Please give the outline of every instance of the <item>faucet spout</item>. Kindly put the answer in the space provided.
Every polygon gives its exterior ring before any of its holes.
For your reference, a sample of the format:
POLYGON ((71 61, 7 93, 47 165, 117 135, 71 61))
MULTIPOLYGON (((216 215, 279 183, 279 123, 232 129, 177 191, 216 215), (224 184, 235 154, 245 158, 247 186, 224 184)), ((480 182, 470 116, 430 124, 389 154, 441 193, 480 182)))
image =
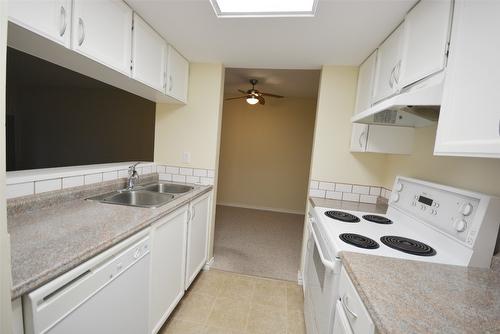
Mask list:
POLYGON ((138 173, 136 170, 136 166, 141 162, 137 162, 135 163, 129 167, 127 183, 127 190, 133 190, 140 178, 138 173))

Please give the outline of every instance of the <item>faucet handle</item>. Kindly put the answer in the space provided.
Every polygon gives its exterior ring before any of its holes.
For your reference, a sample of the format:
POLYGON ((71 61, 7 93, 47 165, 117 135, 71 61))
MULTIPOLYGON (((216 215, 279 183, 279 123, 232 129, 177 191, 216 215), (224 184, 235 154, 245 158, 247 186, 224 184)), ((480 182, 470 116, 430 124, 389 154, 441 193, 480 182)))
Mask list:
POLYGON ((134 171, 135 171, 136 166, 140 164, 142 162, 136 162, 130 166, 129 167, 129 171, 133 172, 134 171))

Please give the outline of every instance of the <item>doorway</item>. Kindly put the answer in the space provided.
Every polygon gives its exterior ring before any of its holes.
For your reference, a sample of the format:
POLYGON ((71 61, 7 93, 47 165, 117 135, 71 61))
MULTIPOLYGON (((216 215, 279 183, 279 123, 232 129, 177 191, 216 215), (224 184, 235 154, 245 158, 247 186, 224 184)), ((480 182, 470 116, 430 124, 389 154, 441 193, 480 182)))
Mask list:
POLYGON ((320 75, 320 70, 295 70, 245 69, 227 68, 225 74, 224 97, 218 179, 217 209, 216 214, 213 268, 244 274, 296 281, 299 267, 303 227, 307 196, 308 181, 313 140, 317 98, 320 75))

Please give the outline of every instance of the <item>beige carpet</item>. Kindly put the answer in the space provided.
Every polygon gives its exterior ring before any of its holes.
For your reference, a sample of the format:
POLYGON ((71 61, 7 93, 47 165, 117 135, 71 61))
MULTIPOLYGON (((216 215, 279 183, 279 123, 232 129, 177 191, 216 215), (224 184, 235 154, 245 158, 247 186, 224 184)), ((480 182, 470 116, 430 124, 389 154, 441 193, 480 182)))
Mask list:
POLYGON ((215 227, 214 260, 213 267, 217 269, 249 275, 296 281, 300 260, 304 215, 291 214, 223 206, 217 206, 215 227))

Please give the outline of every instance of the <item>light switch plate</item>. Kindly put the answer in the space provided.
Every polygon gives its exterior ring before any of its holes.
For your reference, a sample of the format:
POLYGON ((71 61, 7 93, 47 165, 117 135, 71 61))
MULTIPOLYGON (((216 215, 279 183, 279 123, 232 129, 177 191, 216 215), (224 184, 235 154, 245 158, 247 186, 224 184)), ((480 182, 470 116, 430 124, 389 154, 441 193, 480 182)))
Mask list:
POLYGON ((191 153, 186 151, 184 151, 182 155, 182 162, 185 163, 190 163, 191 161, 191 153))

